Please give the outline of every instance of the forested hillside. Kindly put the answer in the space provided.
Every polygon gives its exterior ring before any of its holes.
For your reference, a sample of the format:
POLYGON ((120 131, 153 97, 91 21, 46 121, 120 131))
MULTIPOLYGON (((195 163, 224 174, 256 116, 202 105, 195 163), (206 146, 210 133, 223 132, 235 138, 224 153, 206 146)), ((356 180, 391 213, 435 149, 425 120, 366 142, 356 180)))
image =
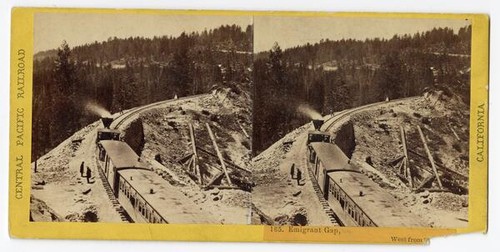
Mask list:
POLYGON ((99 118, 85 109, 88 104, 95 104, 104 108, 112 113, 129 108, 162 100, 208 92, 215 88, 228 87, 239 93, 242 82, 249 83, 252 64, 252 26, 242 28, 235 25, 225 25, 216 29, 190 33, 183 33, 177 37, 167 36, 150 38, 132 37, 125 39, 113 37, 105 41, 71 47, 63 41, 60 48, 37 53, 34 58, 33 93, 33 118, 32 159, 36 158, 47 152, 80 128, 99 118))
POLYGON ((465 102, 469 103, 469 79, 463 73, 470 71, 470 57, 471 25, 455 31, 449 28, 436 28, 432 30, 415 34, 395 35, 390 39, 382 39, 376 38, 363 41, 348 39, 333 41, 326 39, 314 44, 301 45, 283 51, 277 42, 268 52, 262 52, 255 56, 254 67, 254 102, 253 151, 256 155, 295 128, 311 120, 298 112, 297 107, 304 104, 312 107, 323 115, 349 108, 384 100, 420 95, 427 89, 438 89, 459 94, 465 102))

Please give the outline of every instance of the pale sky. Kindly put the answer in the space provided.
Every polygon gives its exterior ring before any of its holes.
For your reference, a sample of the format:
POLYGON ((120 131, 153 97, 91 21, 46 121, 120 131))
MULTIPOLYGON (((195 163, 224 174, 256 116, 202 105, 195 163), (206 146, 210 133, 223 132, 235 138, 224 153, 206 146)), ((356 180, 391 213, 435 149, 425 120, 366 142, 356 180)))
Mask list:
POLYGON ((322 39, 339 40, 343 38, 347 39, 349 38, 363 40, 367 38, 391 38, 395 34, 413 34, 417 32, 430 30, 435 27, 448 27, 453 28, 457 33, 459 28, 470 24, 468 20, 450 19, 414 19, 392 18, 365 18, 355 17, 351 18, 339 17, 298 17, 256 16, 254 19, 254 52, 260 52, 270 50, 276 41, 282 49, 284 49, 308 43, 312 44, 318 42, 322 39))
POLYGON ((243 30, 252 22, 252 16, 235 16, 229 15, 225 16, 197 15, 163 15, 141 14, 96 14, 74 13, 36 13, 34 23, 34 52, 38 52, 59 47, 64 39, 72 47, 96 41, 100 42, 106 40, 110 37, 127 38, 131 36, 150 37, 167 35, 178 36, 183 32, 202 31, 206 28, 211 29, 228 24, 230 25, 235 24, 241 26, 243 30))
POLYGON ((60 13, 39 13, 35 14, 34 35, 35 42, 34 47, 35 52, 58 48, 65 39, 71 47, 96 41, 100 42, 106 40, 110 37, 127 38, 131 36, 153 37, 166 35, 177 36, 183 32, 202 31, 206 28, 211 29, 227 24, 235 24, 245 29, 247 25, 254 23, 254 52, 268 51, 276 41, 284 49, 308 43, 315 43, 323 39, 338 40, 344 38, 360 39, 373 38, 390 38, 395 34, 412 34, 416 32, 426 31, 436 27, 449 27, 456 30, 471 23, 467 20, 453 19, 426 19, 339 17, 306 17, 272 16, 243 16, 229 15, 225 16, 217 15, 170 15, 134 14, 60 13))

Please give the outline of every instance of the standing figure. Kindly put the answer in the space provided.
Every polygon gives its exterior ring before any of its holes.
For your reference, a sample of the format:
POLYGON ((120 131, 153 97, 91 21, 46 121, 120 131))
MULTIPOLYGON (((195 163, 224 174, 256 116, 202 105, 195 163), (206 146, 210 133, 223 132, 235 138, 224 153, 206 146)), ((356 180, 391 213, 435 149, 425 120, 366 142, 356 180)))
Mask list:
POLYGON ((88 183, 90 183, 90 180, 92 173, 91 169, 87 166, 86 174, 87 182, 88 183))
POLYGON ((83 176, 84 178, 84 163, 83 160, 80 166, 80 171, 79 169, 82 178, 83 176))
POLYGON ((290 174, 292 179, 294 179, 295 169, 295 164, 293 163, 291 167, 290 174))
POLYGON ((302 173, 300 169, 297 169, 297 185, 299 185, 300 187, 301 183, 302 182, 300 182, 302 178, 302 173))

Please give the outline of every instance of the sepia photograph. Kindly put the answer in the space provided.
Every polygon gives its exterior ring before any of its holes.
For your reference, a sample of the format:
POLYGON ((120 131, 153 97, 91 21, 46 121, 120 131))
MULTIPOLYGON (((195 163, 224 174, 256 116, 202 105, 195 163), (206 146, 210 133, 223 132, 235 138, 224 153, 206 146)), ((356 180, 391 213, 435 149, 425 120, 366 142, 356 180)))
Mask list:
MULTIPOLYGON (((468 248, 460 243, 470 237, 480 243, 491 229, 491 182, 495 169, 489 169, 490 135, 490 73, 490 16, 473 9, 466 13, 440 12, 408 12, 407 6, 400 10, 386 9, 344 12, 338 7, 303 10, 291 8, 287 11, 243 8, 198 8, 195 2, 191 8, 162 6, 139 8, 132 5, 99 7, 62 7, 10 7, 8 70, 10 78, 5 109, 9 117, 8 138, 8 174, 6 214, 10 244, 17 247, 29 241, 37 251, 59 240, 80 240, 90 246, 101 239, 103 249, 119 240, 126 250, 168 242, 175 247, 196 246, 203 250, 221 250, 220 246, 239 247, 244 243, 299 248, 290 244, 307 243, 327 249, 332 246, 395 246, 440 244, 447 247, 442 237, 456 240, 455 247, 468 248)), ((90 249, 83 244, 74 248, 90 249)))
POLYGON ((256 16, 254 20, 253 114, 252 165, 254 187, 252 193, 252 224, 306 226, 392 227, 460 228, 468 226, 469 186, 469 136, 472 23, 466 19, 454 19, 361 17, 256 16))
POLYGON ((250 170, 252 125, 253 20, 251 16, 231 15, 171 15, 165 14, 151 15, 124 13, 39 13, 34 15, 33 106, 32 123, 30 222, 79 222, 189 224, 248 224, 250 216, 252 179, 250 170))

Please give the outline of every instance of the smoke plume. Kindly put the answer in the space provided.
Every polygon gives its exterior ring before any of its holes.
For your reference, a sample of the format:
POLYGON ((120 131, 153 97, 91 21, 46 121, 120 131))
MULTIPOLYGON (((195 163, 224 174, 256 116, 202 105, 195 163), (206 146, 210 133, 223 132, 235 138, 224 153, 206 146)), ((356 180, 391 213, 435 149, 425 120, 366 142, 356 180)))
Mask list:
POLYGON ((305 104, 300 104, 297 109, 297 111, 301 113, 306 116, 307 116, 311 119, 322 119, 322 115, 311 107, 309 105, 305 104))
POLYGON ((93 102, 88 102, 86 106, 85 107, 86 110, 100 117, 111 117, 111 113, 101 106, 93 102))

